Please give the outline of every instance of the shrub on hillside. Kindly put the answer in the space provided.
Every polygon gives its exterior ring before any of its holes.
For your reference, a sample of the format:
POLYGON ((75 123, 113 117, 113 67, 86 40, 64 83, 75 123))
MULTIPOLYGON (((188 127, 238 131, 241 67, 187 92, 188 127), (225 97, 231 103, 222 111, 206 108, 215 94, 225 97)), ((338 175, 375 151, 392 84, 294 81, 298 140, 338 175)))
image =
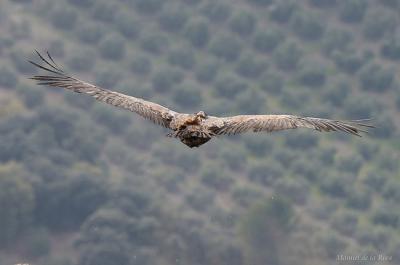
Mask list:
POLYGON ((215 83, 215 90, 218 96, 229 98, 234 98, 239 92, 244 91, 247 87, 247 83, 244 82, 239 78, 235 75, 234 75, 227 73, 228 74, 218 76, 218 77, 215 83))
POLYGON ((114 21, 115 17, 117 17, 117 10, 118 10, 117 6, 115 2, 107 1, 96 1, 96 3, 94 7, 93 6, 92 14, 93 18, 100 21, 109 23, 114 21))
POLYGON ((213 61, 208 61, 198 64, 195 71, 196 78, 199 82, 204 83, 208 83, 213 81, 217 75, 219 67, 219 65, 217 62, 213 61))
POLYGON ((166 1, 164 0, 133 0, 129 2, 132 2, 134 6, 140 14, 141 13, 150 14, 154 14, 162 10, 163 6, 166 1))
POLYGON ((54 27, 64 30, 70 30, 74 28, 76 24, 78 18, 77 14, 74 9, 69 8, 64 6, 56 6, 58 7, 51 11, 51 21, 54 27))
POLYGON ((257 59, 257 57, 252 54, 248 53, 241 56, 241 57, 237 64, 236 68, 236 72, 243 77, 250 78, 252 79, 257 78, 267 69, 268 65, 265 61, 266 60, 257 59))
POLYGON ((296 9, 298 9, 297 2, 292 0, 282 0, 284 1, 280 1, 276 2, 270 11, 269 15, 271 19, 277 22, 281 23, 285 23, 289 20, 296 9))
POLYGON ((353 190, 355 191, 350 192, 346 200, 346 206, 350 208, 362 211, 367 211, 370 207, 372 202, 372 198, 371 193, 370 193, 366 190, 359 191, 357 190, 353 190))
POLYGON ((274 55, 274 61, 277 67, 283 70, 287 71, 296 69, 298 63, 303 53, 296 43, 292 42, 286 42, 275 50, 274 55))
POLYGON ((185 47, 178 47, 176 48, 171 50, 168 56, 168 62, 172 65, 181 67, 184 70, 188 70, 192 69, 196 62, 195 59, 195 53, 192 49, 185 47))
POLYGON ((243 114, 253 115, 254 114, 260 114, 264 108, 265 106, 266 101, 265 99, 265 95, 259 91, 253 88, 252 89, 248 89, 241 92, 237 95, 236 99, 238 112, 240 112, 243 114))
POLYGON ((229 23, 230 29, 234 32, 238 34, 243 37, 247 36, 252 34, 256 26, 257 19, 256 18, 252 13, 241 11, 234 15, 231 19, 229 23))
POLYGON ((94 104, 91 109, 91 112, 93 117, 95 121, 109 128, 112 133, 119 134, 123 132, 127 129, 126 124, 129 124, 130 120, 128 114, 124 112, 113 111, 113 109, 106 105, 94 104))
POLYGON ((140 33, 142 26, 139 20, 134 17, 131 13, 127 12, 119 12, 119 13, 115 18, 115 24, 120 33, 127 38, 132 39, 137 39, 140 34, 140 33))
POLYGON ((356 213, 349 211, 339 211, 334 214, 334 215, 332 219, 332 227, 335 229, 340 233, 347 236, 352 235, 355 233, 358 223, 358 216, 356 213))
POLYGON ((151 72, 152 68, 152 64, 150 59, 147 56, 143 55, 138 55, 133 58, 130 64, 130 67, 131 71, 139 75, 147 75, 151 72))
POLYGON ((240 41, 236 38, 230 35, 222 34, 224 35, 219 35, 214 38, 211 42, 210 45, 210 51, 216 56, 228 62, 231 62, 236 60, 240 55, 242 49, 242 45, 240 41))
POLYGON ((30 226, 33 218, 33 213, 35 201, 35 194, 32 185, 27 180, 27 172, 20 166, 14 163, 9 163, 0 165, 0 203, 2 206, 2 213, 3 215, 0 221, 0 245, 2 248, 13 245, 20 234, 30 226))
POLYGON ((324 35, 324 37, 322 41, 322 49, 325 54, 329 56, 332 55, 333 52, 338 51, 345 51, 348 46, 352 42, 353 38, 352 34, 348 31, 343 30, 339 29, 329 29, 324 35))
POLYGON ((264 7, 265 6, 267 6, 273 3, 275 1, 271 0, 247 0, 249 3, 264 7))
POLYGON ((17 91, 22 98, 22 101, 23 99, 25 105, 29 108, 34 108, 39 106, 43 104, 44 98, 44 90, 37 87, 38 86, 30 85, 20 85, 17 87, 17 91))
POLYGON ((344 109, 346 116, 349 119, 358 119, 369 118, 377 115, 381 113, 382 105, 378 103, 378 101, 372 98, 368 98, 357 96, 352 96, 354 97, 349 97, 345 100, 344 109))
POLYGON ((163 68, 154 73, 154 74, 152 78, 152 83, 153 87, 156 91, 161 92, 169 91, 172 87, 173 85, 178 84, 183 80, 183 73, 177 69, 173 68, 163 68))
POLYGON ((67 65, 75 72, 88 71, 92 70, 95 65, 96 54, 93 50, 84 48, 76 51, 77 52, 72 53, 71 57, 67 59, 67 65))
POLYGON ((329 83, 329 84, 324 91, 322 95, 323 98, 325 102, 328 102, 337 107, 342 106, 345 101, 351 90, 351 87, 349 83, 346 78, 342 78, 335 81, 337 82, 329 83))
POLYGON ((313 87, 314 88, 321 87, 325 84, 326 76, 326 71, 322 64, 316 63, 310 63, 303 65, 300 69, 298 74, 298 78, 301 84, 305 86, 313 87))
POLYGON ((273 186, 277 193, 281 196, 285 196, 285 197, 290 199, 294 204, 302 205, 306 202, 309 192, 309 187, 308 182, 301 178, 297 178, 295 179, 293 178, 283 177, 278 179, 277 179, 273 186))
POLYGON ((142 48, 143 49, 148 52, 154 54, 160 54, 164 52, 168 47, 169 43, 168 39, 165 35, 159 34, 149 34, 151 35, 144 36, 142 39, 140 44, 142 48))
POLYGON ((273 51, 276 47, 284 41, 285 37, 285 35, 280 30, 276 29, 268 29, 270 30, 265 30, 256 32, 256 33, 253 40, 253 45, 256 50, 265 53, 273 51))
POLYGON ((191 20, 186 26, 184 32, 184 34, 185 38, 189 40, 192 45, 199 48, 203 47, 209 42, 210 36, 210 35, 207 22, 203 20, 191 20))
POLYGON ((219 23, 226 21, 228 19, 232 12, 230 5, 219 1, 209 1, 202 9, 202 13, 209 19, 214 22, 219 23))
POLYGON ((253 135, 248 135, 248 136, 244 138, 244 143, 249 152, 254 155, 258 157, 264 156, 271 153, 274 145, 272 140, 266 137, 261 137, 253 135))
POLYGON ((94 0, 68 0, 68 2, 74 5, 85 8, 88 7, 92 6, 94 2, 94 0))
POLYGON ((37 229, 29 231, 28 235, 24 239, 24 245, 26 245, 26 253, 29 257, 34 258, 44 257, 44 256, 48 255, 51 249, 50 237, 48 231, 43 228, 39 228, 41 229, 37 229))
POLYGON ((177 32, 181 30, 185 25, 186 21, 188 20, 188 16, 184 10, 183 10, 179 6, 174 9, 170 8, 166 10, 165 10, 161 13, 159 18, 158 21, 161 28, 162 29, 169 32, 177 32))
POLYGON ((211 188, 213 188, 217 190, 227 190, 232 183, 233 179, 227 175, 221 167, 217 164, 212 163, 214 164, 207 164, 201 174, 201 180, 203 184, 211 188))
POLYGON ((260 163, 259 162, 251 164, 248 174, 248 177, 250 181, 261 184, 267 186, 271 186, 278 179, 284 175, 284 169, 280 164, 271 162, 267 163, 260 163))
POLYGON ((318 145, 318 139, 319 139, 315 134, 311 134, 307 132, 298 132, 291 134, 287 134, 285 138, 285 145, 289 148, 300 149, 304 150, 305 149, 314 147, 318 145))
POLYGON ((368 6, 368 2, 363 0, 344 0, 339 2, 339 14, 340 18, 343 22, 352 23, 360 22, 363 18, 365 14, 366 10, 368 6))
POLYGON ((26 74, 31 74, 36 72, 38 69, 31 64, 26 62, 28 57, 31 61, 34 58, 34 54, 32 53, 27 54, 18 50, 13 50, 10 54, 10 58, 12 61, 16 69, 17 70, 21 73, 26 74))
POLYGON ((284 80, 282 75, 277 72, 271 71, 266 72, 268 73, 263 74, 263 75, 260 80, 259 84, 262 90, 263 90, 268 93, 278 94, 282 91, 284 84, 284 80))
POLYGON ((112 34, 112 35, 107 36, 100 42, 99 46, 99 50, 102 57, 106 59, 118 61, 122 59, 125 54, 126 50, 125 46, 125 42, 123 38, 117 35, 112 34))
POLYGON ((18 78, 14 71, 5 66, 1 66, 3 67, 0 67, 0 86, 4 88, 9 89, 15 88, 18 82, 18 78))
POLYGON ((375 63, 371 63, 363 68, 360 73, 360 81, 362 89, 368 91, 379 92, 383 92, 390 88, 394 80, 394 72, 390 69, 384 68, 380 65, 375 63))
POLYGON ((325 28, 321 21, 319 17, 313 13, 302 11, 296 11, 290 20, 290 25, 294 32, 300 37, 305 40, 317 40, 321 38, 324 32, 325 28))
POLYGON ((337 0, 309 0, 309 3, 313 6, 320 8, 328 8, 336 6, 337 2, 337 0))
POLYGON ((397 129, 391 117, 387 114, 381 114, 376 123, 380 125, 371 132, 373 136, 378 138, 385 139, 392 137, 397 134, 396 133, 397 129))
POLYGON ((390 38, 390 39, 385 41, 381 47, 381 55, 386 58, 390 60, 399 61, 400 59, 400 38, 390 38))
POLYGON ((100 86, 103 87, 109 88, 111 89, 116 86, 116 84, 120 81, 121 77, 121 73, 117 69, 109 67, 105 68, 97 69, 95 71, 95 83, 100 86))
POLYGON ((344 72, 348 74, 353 74, 357 72, 361 67, 364 63, 365 60, 354 52, 341 52, 337 51, 332 54, 334 60, 337 67, 344 72))
POLYGON ((389 11, 381 9, 374 9, 370 11, 372 12, 368 12, 366 16, 365 21, 363 24, 363 31, 364 37, 370 40, 376 40, 380 39, 387 33, 393 33, 394 30, 397 24, 397 20, 395 16, 389 11))
POLYGON ((380 207, 376 209, 372 217, 373 224, 377 224, 390 227, 397 228, 399 227, 400 223, 400 212, 398 208, 398 206, 387 203, 385 203, 380 207))
POLYGON ((200 105, 202 101, 202 96, 201 92, 199 88, 189 83, 183 83, 176 87, 173 91, 173 96, 174 100, 178 105, 183 107, 184 108, 191 108, 196 107, 200 105))
POLYGON ((92 44, 97 44, 103 36, 104 36, 105 32, 102 26, 95 24, 87 23, 85 23, 79 27, 77 27, 77 35, 80 40, 85 43, 92 44))
POLYGON ((396 179, 389 179, 385 184, 382 189, 383 197, 388 200, 390 200, 394 202, 398 202, 400 199, 400 181, 396 179))

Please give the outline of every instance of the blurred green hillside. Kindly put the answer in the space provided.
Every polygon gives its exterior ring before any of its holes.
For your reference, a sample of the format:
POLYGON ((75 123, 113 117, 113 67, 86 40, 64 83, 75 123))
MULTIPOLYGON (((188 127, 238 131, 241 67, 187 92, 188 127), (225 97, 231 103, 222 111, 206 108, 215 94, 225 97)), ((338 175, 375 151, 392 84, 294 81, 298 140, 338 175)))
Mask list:
POLYGON ((386 256, 387 261, 376 260, 361 264, 400 264, 400 134, 400 0, 94 0, 1 0, 0 8, 0 264, 28 263, 32 265, 144 265, 148 264, 219 265, 354 264, 348 261, 337 261, 337 255, 386 256), (113 90, 154 101, 177 111, 194 113, 202 109, 211 115, 285 113, 339 119, 373 118, 377 128, 362 138, 336 133, 324 134, 307 130, 218 138, 197 149, 189 149, 177 140, 165 137, 166 131, 132 113, 99 103, 89 97, 58 89, 37 86, 27 78, 39 72, 26 61, 36 59, 34 49, 50 52, 58 64, 75 76, 113 90))

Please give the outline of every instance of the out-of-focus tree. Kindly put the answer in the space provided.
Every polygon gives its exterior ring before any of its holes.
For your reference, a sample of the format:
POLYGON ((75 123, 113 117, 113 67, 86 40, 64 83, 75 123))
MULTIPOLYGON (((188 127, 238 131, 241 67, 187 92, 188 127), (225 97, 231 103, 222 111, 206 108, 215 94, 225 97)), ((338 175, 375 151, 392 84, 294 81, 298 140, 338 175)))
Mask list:
POLYGON ((127 12, 119 12, 117 16, 114 18, 116 27, 119 31, 123 35, 127 38, 132 40, 136 40, 139 36, 141 32, 141 29, 143 26, 139 20, 133 16, 132 15, 131 13, 127 12))
POLYGON ((337 0, 309 0, 309 3, 314 6, 320 8, 329 8, 333 7, 337 5, 337 0))
POLYGON ((255 33, 254 39, 253 42, 254 49, 260 52, 267 53, 273 51, 278 45, 284 41, 285 37, 285 36, 282 31, 281 31, 277 29, 269 29, 265 30, 261 30, 255 33))
POLYGON ((359 22, 363 19, 368 6, 368 2, 363 0, 344 0, 339 2, 339 13, 340 19, 344 22, 351 23, 355 23, 359 22))
POLYGON ((328 29, 325 33, 322 42, 322 51, 329 56, 330 56, 336 51, 345 51, 353 40, 353 36, 352 36, 351 32, 344 30, 333 28, 335 29, 328 29))
POLYGON ((239 233, 245 245, 245 260, 247 263, 258 264, 285 264, 285 255, 282 255, 289 249, 290 231, 294 227, 295 214, 291 205, 288 201, 281 197, 274 197, 274 198, 265 199, 252 207, 249 211, 242 219, 240 224, 239 233))
POLYGON ((2 216, 0 219, 0 247, 4 247, 14 243, 21 234, 31 225, 35 203, 34 191, 27 178, 27 173, 22 166, 15 163, 8 163, 0 166, 0 203, 2 211, 2 216))
POLYGON ((361 70, 360 74, 360 78, 361 86, 364 90, 368 91, 379 92, 383 92, 390 88, 394 80, 394 72, 390 69, 384 68, 380 65, 375 63, 370 63, 372 64, 367 65, 361 70))
POLYGON ((92 15, 94 19, 107 23, 114 22, 114 20, 117 16, 117 11, 118 9, 116 3, 108 1, 96 1, 94 6, 92 10, 92 15))
POLYGON ((224 35, 220 35, 215 37, 211 42, 209 46, 210 48, 211 53, 220 58, 223 59, 228 62, 232 62, 239 58, 242 48, 242 43, 235 37, 231 35, 225 34, 224 35))
POLYGON ((252 34, 256 26, 257 19, 256 18, 252 13, 241 11, 234 15, 231 19, 229 23, 230 29, 241 36, 244 37, 248 36, 252 34))
POLYGON ((282 75, 277 72, 273 71, 269 71, 266 73, 262 75, 260 82, 260 86, 265 92, 274 94, 278 94, 282 91, 284 84, 284 80, 282 75))
POLYGON ((202 19, 193 19, 188 22, 184 30, 184 37, 189 40, 190 43, 194 46, 200 48, 204 47, 209 42, 210 36, 208 22, 202 19))
POLYGON ((18 78, 14 71, 12 71, 9 67, 5 66, 1 66, 3 67, 0 67, 0 86, 6 88, 6 89, 10 89, 14 88, 17 84, 18 82, 18 78))
POLYGON ((186 82, 181 84, 175 88, 174 89, 173 93, 173 97, 175 101, 178 105, 183 107, 186 108, 194 108, 200 105, 202 101, 202 95, 200 90, 194 85, 190 83, 186 82))
POLYGON ((324 65, 318 62, 308 62, 306 63, 302 63, 302 64, 299 68, 298 78, 300 82, 302 85, 314 88, 320 88, 324 86, 326 78, 326 70, 324 67, 324 65))
POLYGON ((107 197, 105 178, 97 173, 90 172, 91 167, 87 167, 86 174, 83 170, 83 166, 79 174, 73 173, 69 176, 65 176, 60 179, 55 179, 45 185, 38 185, 35 191, 36 197, 36 222, 52 229, 60 231, 74 229, 80 226, 88 216, 102 204, 106 201, 107 197))
POLYGON ((247 86, 247 83, 243 81, 239 78, 234 75, 227 73, 228 74, 218 76, 216 81, 215 84, 216 94, 219 96, 229 98, 233 98, 240 92, 246 90, 247 86))
POLYGON ((299 11, 295 12, 293 16, 291 17, 290 22, 290 26, 297 35, 301 38, 305 40, 315 41, 321 38, 324 32, 325 28, 323 24, 321 19, 313 13, 303 11, 299 10, 299 11))
POLYGON ((92 6, 94 2, 93 0, 68 0, 68 2, 72 4, 77 6, 86 8, 92 6))
POLYGON ((141 39, 141 47, 146 51, 152 54, 161 54, 165 51, 166 51, 169 45, 169 41, 167 37, 165 35, 161 34, 150 34, 143 36, 141 39))
POLYGON ((75 10, 65 5, 57 5, 50 13, 52 25, 58 29, 67 30, 72 30, 76 25, 78 18, 77 14, 75 10))
POLYGON ((84 43, 92 44, 97 43, 101 40, 105 33, 104 29, 99 25, 90 23, 85 23, 81 25, 79 26, 81 27, 77 27, 76 32, 77 35, 80 40, 84 43))
POLYGON ((270 11, 270 18, 275 21, 281 23, 286 23, 291 17, 294 12, 294 11, 298 9, 297 2, 292 0, 282 0, 284 1, 280 1, 276 2, 270 11))
POLYGON ((93 50, 89 49, 89 50, 83 48, 78 50, 69 57, 67 61, 67 65, 75 72, 88 71, 92 70, 95 65, 96 55, 96 54, 93 50))
POLYGON ((376 40, 380 39, 387 33, 392 35, 396 27, 397 23, 396 15, 387 10, 383 9, 372 9, 371 12, 367 12, 366 18, 363 24, 363 33, 365 37, 370 40, 376 40))
POLYGON ((196 62, 195 56, 195 52, 191 49, 187 47, 175 47, 177 48, 171 50, 168 56, 168 62, 173 65, 181 67, 184 70, 189 70, 193 68, 196 62))
POLYGON ((266 60, 257 59, 255 55, 250 53, 247 53, 242 55, 237 64, 236 68, 236 72, 240 75, 244 77, 252 79, 257 78, 267 69, 268 65, 265 61, 266 60))
POLYGON ((152 84, 154 89, 158 92, 164 92, 169 91, 172 87, 174 85, 181 83, 183 80, 183 74, 180 70, 173 68, 168 67, 170 68, 162 68, 156 72, 154 74, 152 78, 152 84))
POLYGON ((208 83, 213 81, 217 75, 218 74, 219 66, 218 62, 217 62, 213 60, 206 60, 208 61, 200 62, 197 66, 195 72, 196 78, 199 82, 204 83, 208 83))
POLYGON ((296 69, 298 63, 303 53, 302 51, 295 42, 285 42, 284 44, 277 48, 274 52, 274 60, 276 65, 281 69, 287 71, 296 69))
POLYGON ((170 4, 167 9, 163 10, 159 18, 159 24, 162 29, 169 32, 178 32, 183 28, 185 27, 186 22, 188 19, 188 14, 179 6, 175 6, 170 4))
POLYGON ((144 76, 150 74, 150 73, 152 70, 152 64, 151 60, 148 56, 142 55, 136 55, 132 60, 130 64, 130 67, 131 71, 140 76, 144 76))
POLYGON ((283 176, 284 172, 283 173, 284 170, 280 164, 274 163, 273 162, 265 163, 256 162, 250 164, 251 166, 249 170, 248 176, 249 180, 263 185, 268 186, 272 185, 277 179, 283 176))
POLYGON ((162 10, 163 8, 164 3, 168 1, 162 0, 131 0, 130 3, 132 3, 139 13, 152 14, 154 14, 162 10))
POLYGON ((210 20, 215 23, 220 23, 226 21, 230 16, 232 12, 230 5, 227 4, 220 1, 209 1, 202 9, 202 13, 210 20))
POLYGON ((100 42, 99 47, 100 52, 103 58, 117 61, 121 59, 122 59, 126 52, 125 42, 124 42, 123 38, 117 35, 112 34, 112 35, 107 36, 100 42))

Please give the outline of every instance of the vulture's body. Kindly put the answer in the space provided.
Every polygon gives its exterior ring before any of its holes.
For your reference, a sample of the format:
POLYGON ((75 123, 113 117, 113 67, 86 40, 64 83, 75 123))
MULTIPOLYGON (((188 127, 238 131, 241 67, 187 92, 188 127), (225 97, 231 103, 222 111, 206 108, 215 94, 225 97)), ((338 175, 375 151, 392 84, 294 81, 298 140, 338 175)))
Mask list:
POLYGON ((40 68, 48 72, 52 73, 52 75, 36 75, 32 79, 37 80, 39 85, 45 85, 64 88, 79 93, 84 93, 89 95, 100 101, 132 111, 155 123, 172 130, 167 136, 178 138, 186 145, 190 147, 197 147, 207 142, 212 138, 219 135, 226 135, 250 132, 269 132, 290 129, 302 128, 301 127, 314 129, 318 131, 342 131, 354 135, 360 136, 360 132, 367 132, 361 127, 372 127, 361 120, 353 121, 344 121, 307 117, 301 117, 293 115, 243 115, 228 117, 218 117, 210 116, 201 111, 195 114, 185 114, 176 112, 158 104, 98 87, 80 80, 68 75, 60 69, 48 53, 48 60, 38 53, 38 55, 46 65, 42 66, 34 62, 30 62, 40 68))

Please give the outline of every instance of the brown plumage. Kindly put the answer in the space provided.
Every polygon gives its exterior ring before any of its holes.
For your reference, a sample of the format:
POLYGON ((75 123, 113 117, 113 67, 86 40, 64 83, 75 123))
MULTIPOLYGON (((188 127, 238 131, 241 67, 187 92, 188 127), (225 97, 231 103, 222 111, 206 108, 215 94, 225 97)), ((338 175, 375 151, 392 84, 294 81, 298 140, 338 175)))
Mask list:
POLYGON ((45 85, 64 88, 79 93, 84 93, 89 95, 100 101, 132 111, 155 123, 163 126, 172 130, 167 136, 178 138, 185 144, 190 147, 197 147, 207 142, 213 137, 220 135, 228 135, 249 132, 269 132, 289 129, 306 128, 327 132, 334 131, 340 131, 361 137, 360 132, 367 132, 362 128, 373 128, 373 126, 365 123, 366 120, 345 121, 289 115, 243 115, 228 117, 219 117, 209 116, 202 111, 195 114, 185 114, 176 112, 169 109, 158 104, 138 98, 107 90, 80 80, 69 75, 59 68, 48 52, 47 54, 48 58, 43 57, 39 52, 36 53, 45 64, 45 66, 29 61, 34 65, 52 74, 53 75, 37 75, 31 78, 37 81, 39 85, 45 85))

